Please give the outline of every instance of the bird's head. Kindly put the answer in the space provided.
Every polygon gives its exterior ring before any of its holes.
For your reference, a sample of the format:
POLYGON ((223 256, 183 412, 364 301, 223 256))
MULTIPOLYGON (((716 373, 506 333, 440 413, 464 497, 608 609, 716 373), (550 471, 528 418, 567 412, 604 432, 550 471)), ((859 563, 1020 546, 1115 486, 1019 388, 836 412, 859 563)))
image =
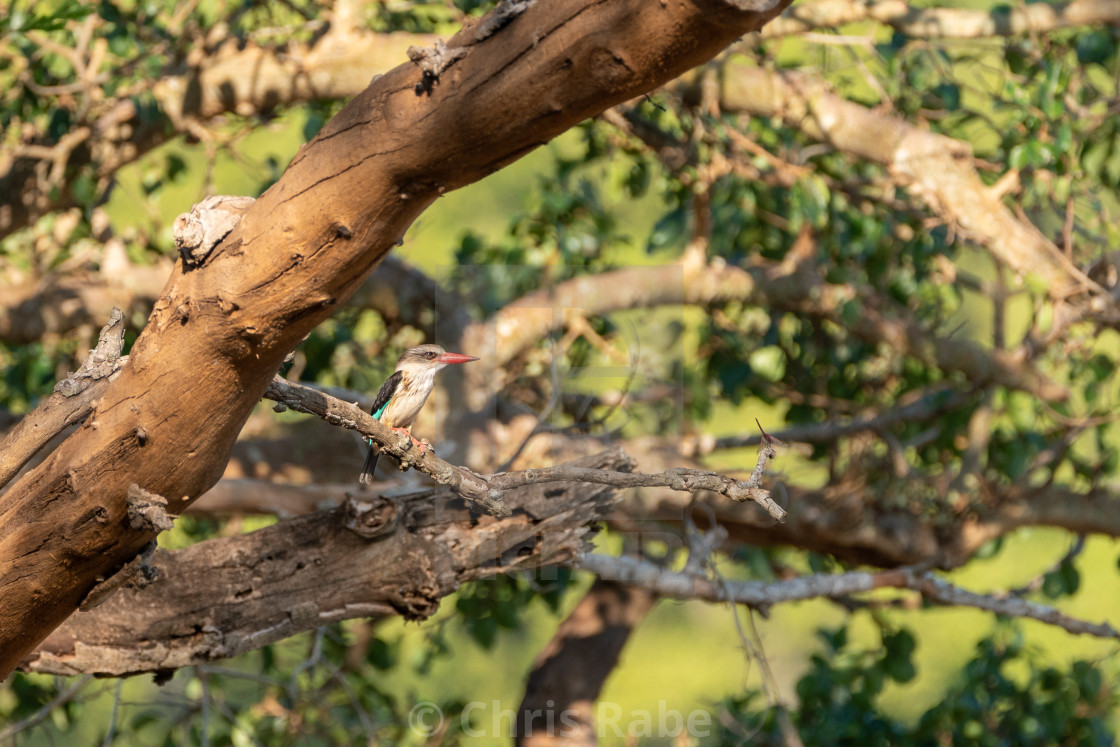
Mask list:
POLYGON ((410 373, 435 372, 450 364, 458 364, 478 360, 476 357, 447 352, 441 346, 433 344, 424 344, 405 351, 398 360, 397 369, 410 373))

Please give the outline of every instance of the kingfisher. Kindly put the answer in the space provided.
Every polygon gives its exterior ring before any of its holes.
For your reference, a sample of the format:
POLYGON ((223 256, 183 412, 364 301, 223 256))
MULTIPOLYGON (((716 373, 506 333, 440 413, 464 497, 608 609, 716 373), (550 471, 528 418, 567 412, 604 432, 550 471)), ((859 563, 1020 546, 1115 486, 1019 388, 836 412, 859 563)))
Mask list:
MULTIPOLYGON (((424 405, 433 387, 435 374, 448 365, 477 361, 477 357, 447 352, 440 345, 424 344, 405 351, 398 360, 395 371, 383 384, 377 394, 371 409, 372 416, 395 431, 406 433, 423 454, 427 447, 411 435, 412 424, 424 405)), ((372 440, 359 481, 363 486, 372 483, 380 449, 372 440)))

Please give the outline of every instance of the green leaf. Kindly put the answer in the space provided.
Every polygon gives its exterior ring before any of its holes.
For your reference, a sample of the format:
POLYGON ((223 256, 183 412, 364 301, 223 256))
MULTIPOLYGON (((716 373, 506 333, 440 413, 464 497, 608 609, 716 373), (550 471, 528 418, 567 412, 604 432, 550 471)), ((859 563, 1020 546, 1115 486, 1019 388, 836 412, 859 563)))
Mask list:
POLYGON ((1013 147, 1009 155, 1009 165, 1013 168, 1021 169, 1028 166, 1046 166, 1053 160, 1053 154, 1049 147, 1036 139, 1013 147))
POLYGON ((942 107, 950 111, 955 111, 960 108, 961 92, 959 85, 948 83, 941 83, 933 89, 935 93, 942 103, 942 107))
MULTIPOLYGON (((62 29, 68 21, 75 21, 83 19, 95 11, 96 7, 94 3, 85 3, 78 0, 64 0, 60 5, 47 13, 36 15, 27 13, 20 9, 14 9, 5 17, 0 15, 0 32, 13 31, 17 32, 38 31, 54 31, 62 29)), ((41 9, 47 3, 39 3, 37 8, 33 2, 33 9, 41 9)))
POLYGON ((1088 28, 1078 33, 1075 40, 1075 47, 1078 60, 1081 64, 1093 63, 1102 64, 1117 54, 1117 41, 1114 34, 1111 30, 1101 28, 1095 29, 1088 28))
POLYGON ((786 369, 786 357, 784 351, 778 346, 769 346, 753 351, 749 358, 749 363, 752 370, 761 377, 771 382, 778 382, 784 377, 786 369))

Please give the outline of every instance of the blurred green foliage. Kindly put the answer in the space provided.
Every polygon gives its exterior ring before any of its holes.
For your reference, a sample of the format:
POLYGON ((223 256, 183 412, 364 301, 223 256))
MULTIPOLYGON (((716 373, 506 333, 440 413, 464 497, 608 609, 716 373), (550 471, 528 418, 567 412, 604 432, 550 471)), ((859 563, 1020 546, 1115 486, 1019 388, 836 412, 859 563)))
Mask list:
MULTIPOLYGON (((789 715, 804 743, 825 747, 845 745, 889 746, 902 744, 933 747, 946 744, 991 747, 1003 745, 1115 745, 1111 720, 1118 704, 1116 692, 1104 682, 1098 663, 1078 660, 1061 669, 1045 664, 1014 626, 1007 625, 977 644, 975 652, 943 699, 911 725, 885 716, 875 705, 885 681, 907 682, 916 675, 911 658, 916 639, 905 629, 883 633, 880 646, 872 650, 857 649, 848 643, 845 628, 820 631, 826 652, 812 657, 809 670, 797 683, 799 706, 789 715)), ((722 703, 724 717, 714 745, 787 745, 776 712, 764 707, 762 692, 750 691, 722 703)))

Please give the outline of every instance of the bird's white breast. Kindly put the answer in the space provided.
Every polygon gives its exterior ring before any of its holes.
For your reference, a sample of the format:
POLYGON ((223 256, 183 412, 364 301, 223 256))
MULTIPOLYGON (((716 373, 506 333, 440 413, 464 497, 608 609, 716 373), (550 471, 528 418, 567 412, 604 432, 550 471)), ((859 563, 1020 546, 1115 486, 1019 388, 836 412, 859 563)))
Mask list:
POLYGON ((427 370, 414 373, 405 371, 400 385, 393 395, 380 420, 384 424, 390 427, 405 428, 410 427, 425 403, 433 387, 435 370, 427 370))

